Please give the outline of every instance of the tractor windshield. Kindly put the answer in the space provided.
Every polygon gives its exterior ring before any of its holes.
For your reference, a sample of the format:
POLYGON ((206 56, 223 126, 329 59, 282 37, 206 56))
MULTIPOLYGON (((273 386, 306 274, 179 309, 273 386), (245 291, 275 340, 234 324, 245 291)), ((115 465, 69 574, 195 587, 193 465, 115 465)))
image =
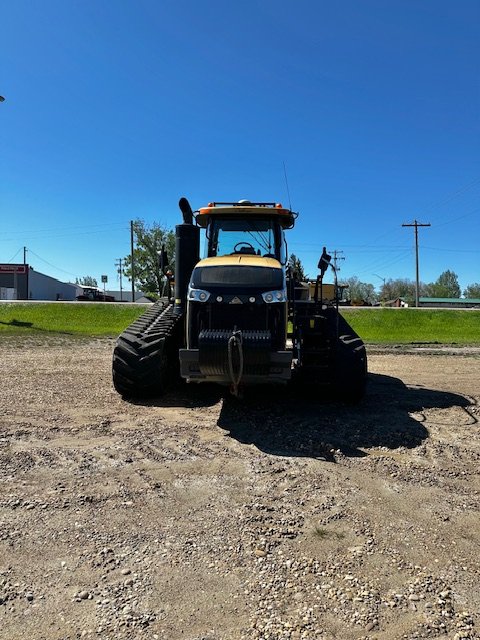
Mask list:
POLYGON ((272 257, 282 261, 282 243, 283 233, 277 221, 271 218, 257 218, 249 220, 244 217, 238 219, 230 217, 228 218, 212 217, 208 229, 208 256, 241 255, 254 255, 266 257, 272 257))

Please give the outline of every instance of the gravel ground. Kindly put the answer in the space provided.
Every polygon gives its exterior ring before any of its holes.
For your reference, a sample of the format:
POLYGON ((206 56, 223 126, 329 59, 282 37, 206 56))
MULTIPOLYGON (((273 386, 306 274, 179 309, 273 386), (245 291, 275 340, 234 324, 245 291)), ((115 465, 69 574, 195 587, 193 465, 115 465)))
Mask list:
POLYGON ((368 398, 361 406, 352 408, 311 397, 296 398, 282 388, 251 392, 241 401, 223 396, 215 388, 185 387, 154 403, 134 404, 122 400, 110 385, 112 341, 1 338, 2 371, 0 433, 0 638, 5 639, 128 638, 174 640, 347 639, 480 638, 479 416, 480 356, 470 351, 418 355, 412 351, 371 354, 368 398))

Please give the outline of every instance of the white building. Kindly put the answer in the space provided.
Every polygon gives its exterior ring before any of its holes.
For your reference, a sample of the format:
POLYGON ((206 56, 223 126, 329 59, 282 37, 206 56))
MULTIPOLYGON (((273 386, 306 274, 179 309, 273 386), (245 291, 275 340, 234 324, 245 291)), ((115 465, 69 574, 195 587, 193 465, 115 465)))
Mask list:
POLYGON ((79 293, 78 288, 75 284, 62 282, 54 278, 36 271, 28 265, 24 264, 16 264, 6 263, 0 265, 0 299, 5 300, 74 300, 79 293))
POLYGON ((77 295, 79 295, 79 289, 75 284, 62 282, 54 278, 36 271, 30 267, 29 270, 28 287, 29 293, 29 299, 34 300, 75 300, 77 295))

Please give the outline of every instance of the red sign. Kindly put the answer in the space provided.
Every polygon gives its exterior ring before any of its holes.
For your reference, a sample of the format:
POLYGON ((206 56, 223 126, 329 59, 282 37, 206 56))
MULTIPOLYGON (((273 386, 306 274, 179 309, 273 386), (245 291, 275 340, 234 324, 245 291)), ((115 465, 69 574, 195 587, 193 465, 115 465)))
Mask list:
POLYGON ((25 274, 27 271, 27 265, 21 264, 0 264, 0 274, 25 274))

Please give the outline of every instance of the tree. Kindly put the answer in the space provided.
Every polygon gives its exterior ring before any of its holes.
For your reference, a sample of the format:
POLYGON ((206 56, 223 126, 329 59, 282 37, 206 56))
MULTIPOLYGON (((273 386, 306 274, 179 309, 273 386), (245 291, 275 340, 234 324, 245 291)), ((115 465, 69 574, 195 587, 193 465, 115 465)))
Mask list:
POLYGON ((356 276, 354 276, 342 282, 343 285, 348 285, 348 288, 345 292, 344 296, 352 302, 358 302, 372 304, 377 301, 377 295, 373 284, 361 282, 356 276))
MULTIPOLYGON (((384 301, 394 300, 400 298, 408 302, 413 302, 416 296, 415 289, 416 289, 415 282, 407 278, 401 278, 397 279, 388 279, 380 289, 380 299, 384 301)), ((428 295, 427 287, 428 286, 421 282, 419 284, 419 296, 428 295)))
POLYGON ((292 253, 289 258, 288 263, 291 269, 296 275, 297 280, 301 281, 305 281, 309 277, 305 273, 303 265, 300 259, 296 255, 292 253))
POLYGON ((429 296, 439 298, 460 298, 461 294, 461 290, 459 285, 457 273, 447 270, 441 274, 435 283, 431 283, 428 287, 429 296))
POLYGON ((90 287, 96 287, 98 286, 96 278, 86 275, 88 276, 86 276, 82 278, 76 278, 76 284, 81 286, 90 287))
POLYGON ((480 283, 472 283, 467 286, 463 293, 464 297, 467 298, 480 298, 480 283))
MULTIPOLYGON (((164 292, 165 278, 160 268, 159 259, 159 253, 164 244, 168 255, 170 269, 174 272, 175 260, 175 236, 174 232, 163 227, 157 223, 149 225, 139 218, 132 223, 136 241, 134 251, 134 268, 135 288, 140 288, 145 294, 160 295, 164 292)), ((127 278, 132 279, 131 255, 124 257, 123 273, 127 278)))

